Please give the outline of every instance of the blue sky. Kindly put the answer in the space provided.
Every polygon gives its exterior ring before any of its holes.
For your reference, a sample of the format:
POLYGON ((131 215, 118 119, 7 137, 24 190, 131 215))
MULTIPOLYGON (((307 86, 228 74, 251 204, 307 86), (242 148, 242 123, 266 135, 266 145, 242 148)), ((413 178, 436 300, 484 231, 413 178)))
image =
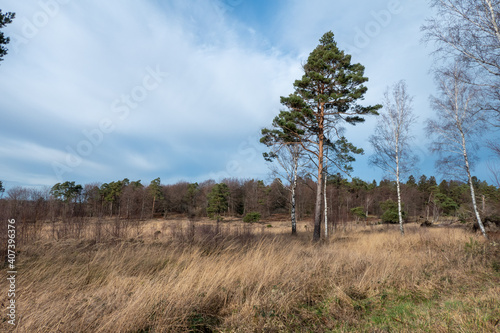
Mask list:
MULTIPOLYGON (((184 181, 220 180, 227 177, 269 179, 269 172, 261 155, 264 149, 258 142, 261 128, 269 126, 280 108, 279 100, 293 91, 292 83, 302 75, 301 67, 324 33, 330 30, 334 32, 338 46, 353 55, 353 61, 363 63, 369 80, 365 104, 380 104, 385 88, 402 79, 406 79, 419 122, 415 129, 415 151, 420 158, 419 173, 434 174, 434 160, 427 150, 429 142, 422 129, 424 120, 432 116, 428 96, 433 93, 434 85, 429 69, 432 64, 431 50, 421 43, 420 25, 432 14, 424 1, 371 0, 337 1, 313 0, 308 1, 192 0, 97 1, 53 0, 27 1, 3 0, 1 10, 17 12, 15 22, 3 30, 11 37, 9 53, 0 65, 0 95, 2 120, 0 124, 0 179, 8 186, 51 186, 57 182, 69 180, 79 183, 106 182, 127 178, 147 183, 159 176, 164 184, 184 181)), ((367 164, 371 149, 367 139, 373 132, 376 122, 374 118, 347 130, 347 137, 367 152, 354 165, 353 175, 369 181, 381 178, 382 173, 367 164)), ((486 162, 489 153, 485 152, 475 172, 479 178, 489 180, 486 162)))

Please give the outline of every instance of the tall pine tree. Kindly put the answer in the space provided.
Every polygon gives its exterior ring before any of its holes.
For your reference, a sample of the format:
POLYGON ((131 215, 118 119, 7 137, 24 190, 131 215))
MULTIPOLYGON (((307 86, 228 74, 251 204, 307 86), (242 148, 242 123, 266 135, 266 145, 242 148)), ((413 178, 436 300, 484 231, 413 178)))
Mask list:
POLYGON ((313 50, 303 68, 305 73, 300 80, 296 80, 294 84, 295 92, 287 97, 281 97, 281 102, 286 108, 273 120, 273 127, 282 133, 282 139, 299 142, 305 150, 311 155, 318 167, 316 201, 314 220, 314 230, 313 241, 319 241, 321 233, 321 217, 323 170, 325 156, 324 151, 327 145, 334 153, 330 156, 335 156, 329 162, 342 170, 348 170, 354 158, 352 154, 362 153, 362 149, 358 149, 343 136, 342 127, 345 123, 354 125, 364 121, 363 115, 376 114, 381 105, 363 107, 356 102, 363 99, 367 89, 363 84, 369 79, 364 76, 364 67, 360 64, 351 64, 351 56, 338 48, 332 32, 326 32, 320 40, 320 44, 313 50))

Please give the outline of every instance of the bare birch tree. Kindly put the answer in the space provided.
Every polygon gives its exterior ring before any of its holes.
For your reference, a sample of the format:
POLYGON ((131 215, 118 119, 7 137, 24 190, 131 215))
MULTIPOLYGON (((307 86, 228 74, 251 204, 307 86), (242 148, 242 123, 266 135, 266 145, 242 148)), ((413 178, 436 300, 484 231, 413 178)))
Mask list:
POLYGON ((422 29, 426 34, 425 40, 437 42, 439 47, 438 52, 443 52, 472 61, 494 75, 500 75, 500 60, 498 56, 500 52, 500 1, 496 0, 431 0, 431 5, 436 11, 436 17, 429 19, 422 29))
POLYGON ((489 90, 490 100, 496 101, 495 105, 491 105, 499 114, 500 91, 500 0, 432 0, 431 5, 436 11, 436 16, 428 20, 422 28, 425 34, 424 40, 434 42, 438 47, 436 51, 440 55, 448 56, 465 63, 473 70, 480 73, 480 80, 473 82, 489 90))
POLYGON ((489 141, 488 143, 488 147, 492 150, 495 155, 496 159, 493 159, 488 162, 488 167, 490 171, 491 175, 493 181, 497 187, 500 187, 500 167, 498 162, 500 159, 500 144, 497 142, 489 141))
MULTIPOLYGON (((435 17, 428 20, 422 28, 425 34, 424 40, 433 42, 438 46, 436 53, 446 57, 451 57, 467 65, 469 73, 474 73, 474 80, 467 78, 467 83, 475 85, 481 89, 484 97, 484 107, 493 112, 493 117, 487 120, 496 127, 500 127, 500 0, 432 0, 431 5, 436 11, 435 17)), ((500 150, 500 143, 491 141, 489 147, 495 152, 500 150)))
POLYGON ((474 141, 484 133, 487 126, 486 119, 486 112, 482 104, 481 90, 476 86, 466 83, 470 81, 464 68, 459 62, 447 68, 436 70, 436 80, 440 97, 431 97, 431 105, 436 113, 437 119, 428 119, 426 128, 429 135, 435 137, 431 147, 431 151, 439 153, 439 158, 435 165, 443 175, 468 179, 475 218, 485 238, 488 237, 480 216, 476 201, 475 192, 471 174, 473 156, 473 152, 478 150, 474 141))
POLYGON ((413 98, 408 95, 406 81, 400 81, 393 86, 391 92, 388 87, 384 95, 384 109, 378 122, 375 134, 370 137, 370 142, 374 148, 375 154, 371 156, 370 163, 384 170, 391 178, 396 180, 398 207, 398 212, 401 235, 404 235, 400 182, 401 177, 409 173, 417 161, 417 157, 411 153, 411 149, 410 144, 412 139, 411 128, 416 122, 416 118, 413 113, 412 102, 413 98))
MULTIPOLYGON (((283 187, 287 189, 290 193, 291 217, 292 235, 297 235, 296 200, 296 190, 298 181, 299 173, 303 169, 308 166, 308 160, 305 156, 302 146, 298 143, 284 143, 278 144, 274 141, 274 145, 267 145, 271 148, 271 152, 263 154, 267 162, 272 162, 276 161, 279 168, 276 167, 276 164, 270 164, 270 168, 274 176, 278 177, 283 187), (283 178, 288 182, 286 186, 280 179, 283 178)), ((271 143, 273 141, 267 141, 267 143, 271 143)))
POLYGON ((492 163, 488 163, 488 167, 490 171, 491 175, 491 178, 495 186, 500 187, 500 168, 499 168, 495 165, 492 163))

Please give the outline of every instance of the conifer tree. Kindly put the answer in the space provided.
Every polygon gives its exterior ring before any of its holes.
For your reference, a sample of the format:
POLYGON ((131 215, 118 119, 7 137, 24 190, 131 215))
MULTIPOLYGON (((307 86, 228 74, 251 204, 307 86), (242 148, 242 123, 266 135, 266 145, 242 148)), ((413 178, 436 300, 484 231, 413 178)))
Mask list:
POLYGON ((222 217, 220 215, 228 210, 228 199, 230 192, 228 186, 224 183, 219 183, 214 186, 211 192, 208 196, 208 205, 207 212, 210 218, 216 218, 218 223, 222 217))
POLYGON ((318 168, 314 221, 314 228, 313 241, 319 241, 321 234, 321 215, 323 180, 323 168, 325 159, 324 150, 327 145, 335 158, 329 160, 330 164, 341 170, 348 170, 354 158, 352 154, 362 153, 362 149, 358 149, 344 137, 341 130, 343 125, 347 123, 354 125, 364 121, 363 115, 376 114, 381 105, 363 107, 357 103, 363 98, 368 89, 363 85, 369 79, 364 76, 364 67, 360 64, 352 64, 350 55, 346 54, 338 48, 332 32, 327 32, 322 37, 318 46, 311 52, 306 63, 303 67, 304 74, 300 80, 296 80, 294 84, 295 92, 286 97, 281 97, 281 104, 287 107, 273 120, 273 125, 276 130, 282 132, 284 139, 300 143, 304 150, 308 152, 318 168))
POLYGON ((157 179, 152 180, 149 186, 149 190, 153 198, 152 209, 152 214, 154 218, 155 208, 155 204, 157 200, 163 200, 164 198, 162 189, 161 184, 160 177, 156 178, 157 179))
MULTIPOLYGON (((16 18, 15 17, 15 13, 8 12, 4 14, 0 9, 0 28, 4 27, 8 24, 12 23, 12 19, 16 18)), ((10 42, 10 38, 9 37, 5 37, 4 33, 0 31, 0 61, 2 61, 4 56, 6 55, 8 50, 3 46, 6 45, 10 42)))

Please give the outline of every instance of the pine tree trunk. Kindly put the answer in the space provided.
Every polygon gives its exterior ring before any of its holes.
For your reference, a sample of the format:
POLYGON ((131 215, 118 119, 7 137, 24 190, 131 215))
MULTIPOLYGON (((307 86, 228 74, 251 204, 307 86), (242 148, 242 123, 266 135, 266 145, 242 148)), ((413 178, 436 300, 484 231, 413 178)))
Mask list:
POLYGON ((321 197, 322 193, 323 159, 324 133, 324 105, 320 105, 320 111, 318 129, 318 173, 315 208, 314 225, 313 241, 319 241, 321 237, 321 208, 322 204, 321 197))

